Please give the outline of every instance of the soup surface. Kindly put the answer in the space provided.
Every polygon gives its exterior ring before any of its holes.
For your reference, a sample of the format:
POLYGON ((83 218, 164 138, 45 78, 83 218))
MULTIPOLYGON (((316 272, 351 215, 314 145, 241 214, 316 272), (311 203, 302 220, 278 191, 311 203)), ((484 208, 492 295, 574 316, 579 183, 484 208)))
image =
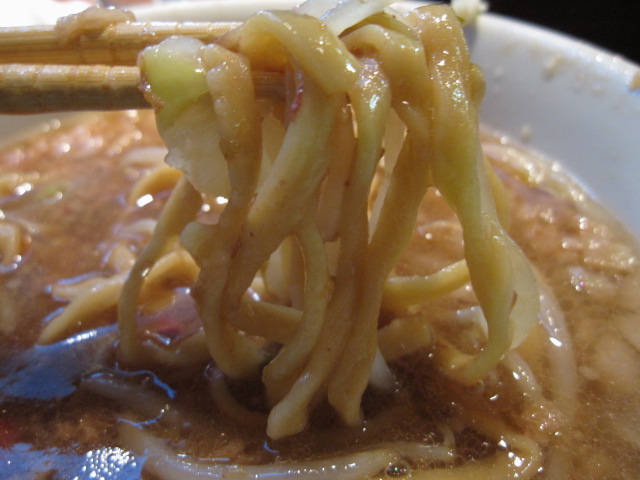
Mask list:
MULTIPOLYGON (((475 472, 523 478, 630 479, 640 478, 640 340, 638 251, 634 240, 558 169, 488 134, 483 147, 504 185, 511 206, 509 231, 534 265, 543 293, 541 320, 524 343, 480 384, 462 388, 437 369, 437 342, 398 354, 391 363, 397 385, 393 390, 367 389, 363 403, 364 422, 359 428, 346 428, 322 402, 315 409, 308 428, 299 435, 275 441, 265 435, 266 404, 259 382, 226 380, 206 359, 199 365, 166 371, 132 370, 118 361, 115 298, 125 272, 148 241, 156 218, 178 175, 161 164, 165 153, 151 114, 130 112, 90 116, 5 148, 0 153, 0 478, 155 478, 160 460, 174 454, 173 466, 191 459, 203 475, 214 476, 216 466, 306 463, 303 469, 318 472, 323 460, 335 465, 348 456, 391 446, 402 454, 375 476, 418 478, 423 469, 458 469, 461 479, 475 472), (92 315, 90 321, 52 332, 52 322, 84 298, 92 315)), ((411 245, 395 270, 401 275, 435 271, 463 257, 461 231, 454 214, 436 191, 430 191, 422 204, 411 245)), ((153 307, 140 311, 139 322, 150 342, 179 345, 200 328, 183 270, 161 276, 163 296, 146 302, 153 307)), ((407 314, 407 320, 424 323, 426 334, 466 347, 465 334, 483 326, 472 290, 466 286, 407 314)), ((380 329, 392 336, 395 319, 381 312, 380 329)), ((202 214, 216 217, 216 204, 202 214)))

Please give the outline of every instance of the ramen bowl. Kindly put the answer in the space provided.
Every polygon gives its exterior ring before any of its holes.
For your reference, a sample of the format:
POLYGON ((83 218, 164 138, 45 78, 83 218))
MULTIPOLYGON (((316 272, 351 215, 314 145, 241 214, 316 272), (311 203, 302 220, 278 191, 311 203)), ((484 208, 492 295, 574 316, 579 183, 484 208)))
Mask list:
MULTIPOLYGON (((419 437, 419 448, 411 450, 418 456, 438 443, 457 442, 455 434, 468 449, 469 439, 477 450, 462 451, 463 458, 449 453, 451 450, 444 449, 444 456, 432 461, 416 462, 407 465, 417 465, 417 471, 424 466, 439 468, 440 463, 451 461, 453 458, 474 464, 477 458, 481 459, 476 465, 478 468, 492 467, 490 459, 494 455, 504 460, 506 468, 534 465, 529 473, 535 477, 538 468, 534 462, 525 461, 522 458, 541 458, 542 450, 535 445, 539 438, 550 443, 555 437, 563 437, 551 445, 562 445, 559 449, 564 451, 559 454, 551 452, 549 462, 563 468, 566 473, 571 466, 579 466, 583 458, 587 463, 595 453, 604 456, 610 453, 597 448, 611 440, 606 436, 615 430, 623 433, 618 434, 620 444, 636 446, 629 448, 634 455, 626 455, 627 466, 638 472, 637 451, 640 444, 637 434, 638 415, 627 421, 622 414, 631 406, 637 405, 637 384, 626 380, 633 378, 640 379, 637 357, 640 350, 640 338, 637 334, 638 311, 640 311, 637 293, 638 277, 616 283, 618 277, 625 277, 627 271, 637 272, 637 249, 620 243, 615 250, 589 240, 595 237, 580 237, 582 230, 587 230, 587 235, 609 230, 609 222, 593 223, 593 228, 589 228, 590 217, 581 217, 583 210, 574 207, 582 202, 582 198, 570 198, 571 201, 565 202, 565 197, 556 197, 544 190, 546 184, 537 189, 537 184, 528 181, 535 171, 528 171, 526 168, 500 171, 500 164, 497 169, 505 179, 504 185, 512 185, 502 191, 500 182, 492 182, 498 208, 493 209, 493 202, 486 202, 492 215, 504 214, 501 220, 508 217, 505 208, 500 212, 501 192, 508 191, 517 200, 512 204, 514 213, 519 208, 524 215, 513 215, 511 226, 520 221, 520 227, 512 229, 529 241, 530 251, 538 261, 541 257, 544 262, 536 263, 532 260, 539 278, 540 290, 536 289, 534 277, 524 261, 509 263, 508 268, 497 268, 489 273, 498 272, 493 277, 514 269, 527 272, 531 287, 524 295, 519 294, 522 291, 511 290, 501 297, 505 305, 519 304, 521 298, 534 299, 528 303, 532 314, 527 317, 532 324, 531 334, 525 338, 520 339, 523 342, 512 356, 506 353, 495 361, 504 362, 487 376, 473 377, 471 381, 454 382, 448 376, 454 377, 460 363, 446 364, 446 369, 438 370, 437 349, 444 347, 445 351, 453 352, 457 347, 447 347, 446 344, 455 332, 449 333, 458 324, 464 334, 460 344, 466 347, 465 354, 478 351, 484 338, 483 334, 493 327, 487 327, 473 295, 479 291, 472 290, 465 278, 450 291, 450 297, 443 299, 443 303, 458 295, 448 306, 443 304, 441 310, 426 310, 430 306, 418 306, 416 311, 409 307, 415 307, 415 304, 402 305, 394 310, 394 305, 383 304, 381 316, 377 308, 372 312, 372 322, 380 331, 393 324, 397 320, 403 321, 414 315, 421 327, 426 324, 426 329, 433 328, 434 334, 424 334, 425 343, 419 345, 422 349, 409 352, 416 355, 411 360, 418 359, 417 368, 413 364, 404 367, 395 365, 400 375, 408 375, 411 380, 404 383, 402 376, 397 384, 379 372, 385 373, 384 366, 374 366, 375 375, 382 392, 370 393, 368 406, 375 412, 364 421, 376 420, 383 416, 375 417, 378 399, 390 399, 384 396, 397 387, 409 387, 411 394, 402 398, 416 398, 423 402, 418 408, 406 408, 402 402, 400 408, 394 410, 400 414, 391 416, 389 423, 384 423, 389 429, 378 429, 380 437, 368 437, 372 445, 378 446, 392 430, 402 440, 400 443, 406 447, 405 432, 413 439, 419 437), (587 453, 574 453, 572 443, 581 442, 591 436, 591 426, 581 427, 584 420, 597 422, 602 417, 612 417, 610 429, 599 432, 598 442, 588 445, 591 450, 585 450, 587 453), (586 320, 583 318, 583 310, 572 308, 584 301, 587 296, 580 296, 581 292, 593 287, 602 290, 603 300, 596 305, 606 306, 609 310, 591 309, 586 320), (536 441, 530 442, 521 435, 504 435, 495 431, 502 428, 504 413, 518 420, 523 419, 522 423, 514 423, 518 432, 525 431, 536 441), (570 281, 563 281, 562 290, 550 290, 545 275, 552 277, 557 271, 562 270, 563 279, 570 278, 570 281), (439 392, 443 396, 435 398, 438 395, 425 395, 424 384, 435 379, 432 384, 441 387, 439 392), (568 212, 564 217, 569 219, 565 223, 555 222, 553 216, 546 211, 557 207, 559 212, 568 212), (590 398, 601 409, 593 414, 582 406, 590 398), (552 400, 560 405, 557 412, 549 407, 544 394, 552 392, 552 400), (597 273, 602 266, 613 269, 613 274, 603 280, 597 273), (411 426, 413 419, 419 417, 420 421, 433 422, 424 429, 411 426), (581 428, 563 430, 559 425, 564 420, 581 428), (607 386, 615 385, 615 395, 607 397, 607 386), (531 358, 532 369, 526 368, 527 363, 517 359, 520 354, 524 360, 531 358), (424 412, 437 412, 433 419, 424 420, 424 412), (615 336, 602 327, 602 324, 612 324, 611 330, 616 332, 615 336), (535 223, 526 223, 533 215, 527 216, 527 212, 535 212, 535 223), (600 369, 591 369, 591 364, 583 360, 595 358, 593 364, 600 369), (580 383, 587 386, 579 392, 576 387, 580 376, 580 383), (590 251, 593 243, 593 249, 602 256, 592 255, 587 259, 587 254, 594 253, 590 251), (488 444, 484 439, 489 438, 492 443, 489 451, 485 451, 488 444), (537 309, 537 300, 541 298, 543 308, 537 309), (549 230, 556 236, 547 242, 549 230), (454 405, 462 405, 458 418, 454 416, 459 410, 454 405), (587 239, 576 249, 577 240, 587 239), (608 402, 608 398, 616 399, 616 406, 608 402), (575 233, 575 238, 564 235, 566 232, 575 233), (437 352, 433 355, 420 356, 425 352, 437 352), (623 258, 615 252, 619 251, 628 256, 623 258), (454 417, 450 427, 445 422, 454 417), (478 434, 468 433, 477 427, 478 434), (445 315, 438 317, 438 315, 429 316, 432 312, 445 315), (585 264, 593 269, 586 273, 585 264), (477 407, 476 399, 484 402, 477 407), (553 244, 552 248, 545 249, 547 244, 553 244), (567 325, 580 327, 572 330, 567 325), (577 363, 573 359, 578 358, 582 363, 577 363), (475 421, 474 413, 481 420, 475 421), (429 339, 438 338, 439 343, 429 339), (507 173, 515 171, 514 176, 507 173), (573 319, 564 321, 572 315, 573 319), (621 297, 621 303, 615 303, 621 297), (551 230, 546 229, 551 224, 551 230), (604 281, 613 278, 611 282, 604 281), (624 291, 619 295, 618 290, 624 291)), ((557 173, 559 178, 566 169, 584 189, 568 189, 569 193, 580 197, 586 192, 611 210, 635 235, 640 234, 636 208, 639 202, 637 187, 639 179, 638 154, 640 149, 637 132, 640 132, 640 95, 638 91, 639 75, 637 67, 623 59, 582 42, 536 27, 489 14, 482 14, 475 23, 468 23, 465 28, 473 59, 484 71, 487 86, 484 104, 481 111, 482 128, 490 138, 506 151, 513 150, 524 151, 549 160, 551 167, 543 171, 557 173)), ((135 361, 128 365, 125 360, 114 369, 113 357, 94 363, 101 367, 98 372, 91 357, 91 370, 81 370, 78 374, 81 393, 89 393, 89 400, 103 394, 100 400, 113 399, 142 416, 128 418, 117 413, 116 423, 110 413, 96 417, 98 426, 90 432, 101 434, 111 432, 112 437, 124 442, 125 450, 118 450, 117 455, 128 455, 127 452, 136 452, 137 455, 150 457, 149 465, 154 465, 158 473, 169 457, 174 458, 174 466, 194 468, 197 476, 198 472, 209 473, 215 477, 218 468, 225 468, 224 463, 233 470, 235 467, 233 460, 213 461, 213 466, 208 461, 212 459, 204 454, 197 460, 210 459, 192 466, 189 454, 183 458, 183 454, 164 448, 167 444, 182 450, 183 446, 205 439, 216 441, 215 435, 210 435, 217 422, 224 423, 228 413, 230 419, 240 421, 255 420, 256 423, 241 429, 243 435, 238 438, 241 447, 247 443, 257 450, 256 457, 268 454, 269 458, 277 458, 269 467, 306 471, 328 471, 325 465, 319 467, 287 467, 287 462, 280 462, 279 447, 290 448, 297 453, 288 457, 308 461, 308 455, 304 441, 301 453, 295 448, 299 438, 295 438, 288 446, 283 436, 273 436, 265 431, 267 403, 261 396, 258 400, 258 408, 249 409, 235 401, 233 393, 226 394, 226 371, 212 362, 208 346, 197 342, 193 348, 195 361, 184 365, 198 370, 196 375, 183 375, 184 372, 194 373, 191 370, 171 371, 167 385, 176 381, 184 390, 177 396, 161 385, 164 381, 148 380, 156 378, 152 370, 142 372, 139 379, 126 368, 135 364, 135 361), (167 416, 166 421, 174 421, 166 430, 154 430, 154 420, 164 418, 167 404, 169 412, 185 412, 167 416), (212 392, 211 397, 218 395, 214 400, 218 404, 218 409, 211 409, 208 395, 203 395, 205 402, 196 401, 192 411, 190 400, 203 392, 212 392), (152 420, 147 431, 141 419, 150 417, 152 420), (174 428, 181 430, 174 443, 174 428), (192 381, 197 382, 196 388, 186 385, 192 381), (197 432, 190 438, 189 433, 182 435, 184 428, 186 432, 197 432), (159 433, 156 441, 150 431, 159 433), (194 396, 180 397, 185 392, 194 396), (200 422, 200 418, 214 419, 200 422), (147 388, 149 383, 153 384, 152 388, 147 388), (104 425, 108 417, 109 425, 104 425), (209 414, 218 416, 216 417, 205 416, 209 414), (276 443, 282 439, 285 443, 276 443), (116 428, 111 424, 118 423, 116 428), (129 392, 137 392, 130 396, 129 392)), ((120 264, 132 269, 125 271, 116 270, 117 274, 105 279, 101 272, 91 278, 86 277, 86 269, 81 270, 83 277, 78 281, 75 272, 71 281, 66 281, 67 277, 55 276, 51 287, 51 280, 40 280, 35 275, 26 279, 41 281, 47 292, 53 292, 51 297, 94 298, 89 296, 98 289, 97 285, 121 285, 125 277, 136 281, 136 275, 141 279, 152 274, 151 266, 140 271, 136 270, 134 253, 148 252, 137 233, 156 236, 162 229, 153 230, 153 227, 143 231, 143 227, 149 225, 148 221, 143 225, 137 222, 138 217, 133 216, 124 219, 128 222, 121 225, 114 222, 115 227, 110 229, 115 235, 124 234, 111 242, 104 238, 111 234, 103 235, 101 232, 90 237, 90 240, 86 242, 81 235, 70 235, 71 227, 58 234, 68 240, 88 243, 91 253, 104 247, 107 251, 103 257, 111 259, 111 252, 119 252, 121 257, 114 255, 114 270, 120 264), (99 236, 97 247, 92 242, 99 236)), ((167 3, 153 8, 141 8, 135 12, 140 20, 241 20, 257 9, 278 9, 292 6, 292 2, 280 0, 259 2, 231 1, 167 3)), ((133 303, 133 330, 138 328, 138 320, 147 329, 148 326, 149 339, 152 335, 169 344, 176 338, 178 346, 186 338, 197 341, 203 338, 192 332, 188 332, 191 336, 183 335, 188 321, 183 321, 185 318, 195 325, 201 311, 196 311, 189 292, 180 288, 182 283, 169 293, 179 300, 164 303, 164 296, 156 310, 145 311, 133 303), (177 303, 177 310, 170 310, 177 303)), ((113 310, 99 312, 109 318, 102 318, 106 330, 102 330, 103 324, 90 330, 74 330, 69 338, 66 334, 51 341, 46 335, 37 349, 37 352, 56 352, 62 346, 60 351, 69 351, 75 355, 74 347, 68 350, 63 349, 77 344, 81 352, 84 345, 91 345, 95 335, 95 342, 105 342, 105 355, 112 355, 115 350, 112 346, 119 345, 117 356, 128 353, 121 347, 127 342, 126 331, 131 329, 122 320, 125 315, 120 315, 121 326, 119 340, 112 340, 118 334, 112 325, 115 322, 115 304, 120 300, 121 312, 126 312, 126 300, 123 297, 131 298, 125 290, 125 295, 111 296, 113 310)), ((301 433, 302 437, 311 430, 311 436, 315 435, 314 427, 321 427, 322 435, 308 439, 318 443, 308 443, 322 448, 313 451, 311 461, 317 460, 313 455, 329 445, 332 455, 341 455, 357 442, 348 442, 361 432, 364 436, 368 428, 345 428, 341 423, 341 435, 334 434, 334 430, 325 430, 327 417, 332 429, 339 419, 336 416, 322 417, 322 421, 317 421, 305 432, 299 430, 292 433, 301 433), (340 447, 333 444, 339 440, 340 447)), ((445 220, 454 216, 452 208, 447 210, 449 217, 437 216, 434 222, 419 224, 413 229, 414 237, 418 237, 420 248, 438 236, 438 243, 431 243, 436 254, 439 246, 462 246, 461 236, 452 236, 460 232, 460 222, 445 220), (454 238, 457 243, 447 241, 454 238)), ((134 122, 135 113, 118 114, 115 121, 100 123, 99 119, 92 128, 96 131, 96 135, 105 135, 117 130, 121 131, 124 139, 115 145, 121 146, 128 142, 137 134, 137 140, 145 140, 154 136, 153 119, 145 114, 146 125, 151 126, 145 130, 129 127, 127 122, 134 122)), ((135 155, 123 148, 124 154, 117 160, 122 168, 110 168, 111 175, 125 175, 125 171, 136 172, 136 169, 147 168, 142 161, 142 152, 151 156, 153 152, 153 165, 166 172, 162 162, 165 150, 156 143, 149 149, 147 143, 137 150, 135 155)), ((32 130, 43 121, 51 122, 51 117, 3 117, 0 124, 7 137, 32 130), (9 133, 10 128, 14 129, 13 133, 9 133)), ((82 173, 91 160, 98 162, 108 161, 104 158, 87 158, 80 156, 80 161, 67 171, 69 177, 75 176, 83 186, 108 182, 90 169, 86 175, 82 173)), ((404 457, 396 455, 392 449, 394 461, 387 461, 381 456, 383 463, 372 470, 373 475, 386 471, 390 476, 407 473, 404 457)), ((127 206, 143 208, 153 201, 153 195, 126 195, 127 206)), ((40 148, 40 152, 74 152, 74 143, 68 143, 66 138, 52 145, 52 149, 40 148)), ((276 475, 276 470, 261 471, 268 464, 256 459, 250 479, 276 475)), ((99 222, 117 209, 107 205, 97 214, 90 210, 89 220, 99 222)), ((429 248, 413 250, 402 261, 406 263, 418 263, 429 248)), ((197 195, 183 196, 194 200, 189 209, 194 215, 208 212, 198 202, 202 197, 197 195)), ((210 209, 217 208, 216 205, 225 205, 226 197, 211 195, 210 209)), ((209 456, 212 451, 215 457, 227 458, 216 449, 220 445, 213 443, 205 445, 209 456)), ((193 286, 198 273, 188 268, 183 275, 191 280, 186 288, 193 286)), ((63 195, 54 188, 50 196, 43 196, 43 201, 55 202, 63 195)), ((348 460, 350 457, 329 457, 335 470, 339 460, 354 465, 358 463, 348 460)), ((444 202, 436 199, 443 197, 430 191, 424 202, 444 202)), ((65 253, 61 247, 57 268, 66 267, 65 253)), ((44 331, 51 332, 50 325, 55 324, 61 315, 52 319, 48 316, 44 331)), ((289 307, 296 303, 285 295, 279 307, 289 307)), ((248 400, 255 398, 242 388, 234 390, 248 400)), ((50 258, 42 258, 41 265, 33 261, 29 264, 44 269, 50 258)), ((406 9, 418 4, 417 2, 402 2, 397 8, 406 9)), ((277 348, 276 343, 287 343, 286 337, 278 337, 269 347, 277 348)), ((69 206, 69 210, 77 209, 83 211, 82 200, 69 206)), ((48 166, 57 163, 47 156, 43 162, 46 166, 41 169, 53 168, 48 166)), ((361 306, 360 299, 350 307, 345 316, 361 306)), ((379 457, 376 449, 366 451, 368 458, 379 457)), ((239 250, 232 249, 235 256, 244 246, 240 240, 234 243, 239 250)), ((485 257, 493 257, 491 250, 481 250, 483 261, 485 257)), ((474 170, 462 179, 479 178, 475 175, 479 170, 474 170)), ((182 187, 172 190, 180 192, 190 185, 180 179, 182 187)), ((499 238, 500 231, 484 229, 491 232, 492 238, 499 238)), ((115 451, 105 447, 98 451, 110 455, 115 451)), ((413 165, 417 168, 423 165, 422 157, 414 156, 420 160, 413 165)), ((361 337, 355 338, 354 348, 367 342, 359 342, 361 337)), ((268 214, 276 216, 279 213, 278 209, 270 209, 268 214)), ((196 301, 202 297, 202 290, 196 289, 196 301)), ((158 285, 174 286, 173 282, 157 282, 158 285)), ((172 258, 184 258, 178 249, 172 258)), ((263 289, 266 298, 271 294, 268 286, 263 289)), ((366 212, 363 209, 358 220, 366 219, 366 212)), ((97 318, 89 308, 86 317, 97 318)), ((349 117, 346 117, 347 130, 352 127, 349 117)), ((474 149, 473 160, 482 159, 474 149)), ((404 345, 404 339, 413 338, 405 334, 399 343, 404 345)), ((460 252, 454 252, 450 256, 457 260, 460 252)), ((513 346, 517 341, 504 335, 513 346)), ((417 199, 418 202, 423 200, 423 192, 420 192, 417 199)), ((500 253, 513 253, 515 250, 501 250, 500 253)), ((256 293, 256 302, 261 302, 260 293, 256 293)), ((204 245, 192 239, 191 245, 204 245)), ((105 195, 111 202, 116 195, 105 195)), ((510 281, 499 282, 498 289, 510 281)), ((383 364, 386 358, 384 351, 380 360, 383 364)), ((352 358, 350 354, 345 356, 348 364, 352 358)), ((475 134, 463 136, 464 139, 473 138, 475 134)), ((327 150, 324 143, 315 146, 327 150)), ((348 185, 348 181, 340 181, 338 185, 348 185)), ((7 336, 8 342, 14 342, 14 337, 7 336)), ((91 140, 90 145, 104 144, 91 140)), ((91 308, 93 303, 89 301, 83 302, 91 308)), ((133 182, 135 175, 124 180, 133 182)), ((454 177, 456 188, 460 177, 454 177)), ((475 205, 481 202, 472 199, 471 204, 475 205)), ((411 273, 394 273, 394 275, 410 275, 411 273)), ((90 191, 88 197, 99 196, 90 191)), ((364 259, 373 263, 373 258, 364 257, 364 259)), ((490 476, 478 473, 477 478, 490 476)), ((86 230, 93 231, 92 222, 86 230)), ((81 404, 82 408, 88 408, 87 402, 81 404)), ((74 441, 73 431, 67 433, 74 441)), ((29 283, 28 289, 38 290, 29 283)), ((298 168, 301 176, 307 172, 298 168)), ((365 261, 350 265, 365 265, 365 261)), ((317 268, 325 273, 329 268, 317 268)), ((57 298, 47 298, 52 304, 57 298)), ((70 324, 74 329, 80 322, 70 324)), ((189 267, 188 257, 183 264, 189 267)), ((281 188, 286 182, 276 183, 281 188)), ((134 345, 141 348, 150 344, 134 345)), ((26 184, 22 189, 27 193, 28 189, 26 184)), ((248 236, 253 236, 253 230, 249 230, 248 236)), ((45 207, 33 210, 46 211, 45 207)), ((516 334, 508 332, 507 335, 514 337, 516 334)), ((478 282, 472 283, 474 288, 478 286, 478 282)), ((507 312, 506 317, 510 316, 510 311, 502 309, 507 312)), ((422 85, 422 76, 417 84, 422 85)), ((257 195, 250 198, 265 198, 257 195)), ((35 316, 39 323, 42 317, 35 316)), ((466 268, 466 264, 455 261, 466 268)), ((366 227, 358 232, 366 232, 366 227)), ((303 274, 295 278, 305 278, 303 274)), ((457 145, 456 141, 447 144, 457 145)), ((363 235, 364 243, 368 237, 363 235)), ((74 250, 73 248, 64 248, 64 250, 74 250)), ((108 471, 113 465, 105 467, 108 471)), ((212 215, 220 212, 213 210, 212 215)), ((226 436, 225 430, 220 437, 226 436)), ((177 181, 173 173, 171 178, 177 181)), ((202 233, 204 230, 192 230, 202 233)), ((256 283, 256 289, 262 288, 256 283)), ((369 301, 370 297, 361 297, 369 301)), ((398 131, 405 133, 401 127, 398 131)), ((366 277, 349 277, 349 279, 366 277)), ((206 320, 204 312, 201 317, 206 320)), ((16 388, 14 384, 7 387, 16 388)), ((176 212, 178 209, 167 209, 176 212)), ((321 349, 324 352, 332 349, 321 349)), ((124 357, 116 357, 121 361, 124 357)), ((559 477, 569 478, 561 474, 559 477)), ((104 145, 111 146, 107 141, 104 145)), ((100 115, 97 118, 108 117, 100 115)), ((489 181, 484 186, 488 188, 489 181)), ((490 278, 492 275, 487 275, 485 278, 490 278)), ((393 156, 388 154, 387 159, 393 156)), ((449 160, 457 157, 448 157, 449 160)), ((497 225, 497 220, 492 225, 497 225)), ((592 461, 598 463, 598 459, 592 461)))

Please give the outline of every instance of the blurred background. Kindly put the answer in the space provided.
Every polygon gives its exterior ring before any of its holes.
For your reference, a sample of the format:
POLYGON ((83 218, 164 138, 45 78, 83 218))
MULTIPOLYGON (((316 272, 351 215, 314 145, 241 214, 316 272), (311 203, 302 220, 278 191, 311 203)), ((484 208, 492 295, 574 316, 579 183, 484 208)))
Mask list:
POLYGON ((503 0, 488 0, 489 6, 489 11, 518 18, 584 39, 624 56, 640 64, 640 0, 565 0, 543 1, 503 0))
MULTIPOLYGON (((552 0, 542 1, 512 0, 488 0, 489 11, 517 18, 554 29, 588 41, 624 56, 640 64, 640 0, 552 0)), ((104 3, 119 4, 146 2, 159 2, 164 0, 102 0, 104 3)))
MULTIPOLYGON (((640 0, 549 0, 545 1, 517 0, 483 0, 488 2, 490 11, 538 24, 583 39, 626 57, 640 64, 640 0)), ((58 14, 54 18, 99 2, 103 4, 124 7, 134 5, 181 1, 179 0, 23 0, 19 2, 13 2, 10 8, 5 7, 0 16, 0 25, 38 23, 51 16, 54 11, 58 14)))

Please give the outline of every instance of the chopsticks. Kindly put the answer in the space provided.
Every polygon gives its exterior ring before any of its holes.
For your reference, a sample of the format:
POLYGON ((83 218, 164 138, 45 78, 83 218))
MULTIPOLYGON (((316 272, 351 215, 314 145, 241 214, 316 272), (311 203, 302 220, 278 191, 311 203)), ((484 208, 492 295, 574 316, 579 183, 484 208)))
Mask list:
POLYGON ((145 109, 151 107, 138 87, 141 82, 140 69, 132 66, 27 64, 0 65, 0 113, 12 114, 42 113, 58 111, 104 110, 145 109))
POLYGON ((158 44, 164 39, 174 35, 182 35, 196 38, 208 43, 215 41, 237 24, 232 22, 201 23, 191 22, 128 22, 111 25, 96 34, 84 34, 72 39, 63 38, 53 26, 15 27, 0 27, 0 58, 3 64, 17 63, 26 64, 87 64, 135 66, 139 52, 147 46, 158 44))
POLYGON ((147 46, 154 45, 173 35, 185 35, 197 38, 206 43, 215 41, 237 23, 126 22, 111 25, 97 33, 84 34, 70 40, 61 37, 52 26, 20 27, 8 27, 0 28, 0 93, 0 113, 38 113, 56 111, 133 109, 151 108, 139 89, 141 78, 139 69, 135 66, 139 52, 147 46))

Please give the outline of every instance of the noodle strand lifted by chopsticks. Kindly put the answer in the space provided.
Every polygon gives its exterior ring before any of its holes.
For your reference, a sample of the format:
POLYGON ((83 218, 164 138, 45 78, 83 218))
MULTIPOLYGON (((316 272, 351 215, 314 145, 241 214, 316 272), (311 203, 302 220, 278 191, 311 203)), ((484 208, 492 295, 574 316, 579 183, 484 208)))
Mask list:
POLYGON ((452 28, 440 20, 437 11, 422 10, 409 16, 419 30, 428 55, 427 60, 437 88, 433 92, 436 115, 433 165, 431 170, 435 184, 455 210, 462 225, 466 258, 473 286, 487 320, 489 331, 488 343, 474 359, 462 365, 453 365, 452 374, 464 382, 471 383, 483 377, 494 367, 506 350, 520 343, 534 322, 530 313, 538 310, 538 296, 533 276, 522 253, 501 227, 493 201, 484 168, 477 129, 479 104, 483 87, 479 70, 471 65, 461 29, 452 28), (524 308, 529 315, 512 315, 512 311, 524 308))
MULTIPOLYGON (((348 21, 357 2, 346 2, 331 9, 322 19, 294 12, 260 12, 211 46, 176 37, 144 51, 140 59, 148 96, 158 107, 158 126, 169 147, 168 163, 185 172, 161 217, 152 242, 137 261, 126 284, 120 304, 121 357, 129 363, 163 357, 141 353, 136 324, 137 299, 146 273, 177 235, 200 269, 192 291, 202 321, 207 349, 218 368, 230 377, 247 378, 261 374, 270 408, 267 435, 277 439, 300 432, 307 425, 310 409, 325 398, 348 426, 361 421, 360 405, 378 350, 378 321, 386 284, 413 231, 417 212, 428 187, 437 187, 457 214, 464 232, 465 258, 434 277, 425 292, 448 292, 463 284, 468 273, 489 329, 479 352, 461 351, 442 338, 437 341, 440 365, 451 377, 464 384, 476 383, 494 369, 505 353, 523 340, 536 318, 539 296, 526 259, 501 225, 479 143, 478 110, 484 86, 480 70, 471 64, 458 18, 448 6, 430 5, 400 18, 358 10, 357 26, 348 21), (250 74, 257 70, 281 72, 288 88, 284 99, 256 99, 250 74), (220 195, 229 199, 215 223, 200 217, 200 207, 220 195), (274 120, 286 133, 274 142, 270 137, 274 120), (254 338, 255 331, 269 332, 271 323, 280 325, 275 334, 254 338), (264 348, 265 341, 278 338, 278 350, 264 348), (266 278, 281 279, 277 295, 266 278), (277 150, 272 160, 265 147, 277 150), (259 298, 247 299, 253 288, 259 298)), ((404 296, 405 279, 396 279, 393 296, 420 303, 424 301, 413 293, 404 296)), ((315 2, 299 8, 314 13, 325 3, 315 2)))

